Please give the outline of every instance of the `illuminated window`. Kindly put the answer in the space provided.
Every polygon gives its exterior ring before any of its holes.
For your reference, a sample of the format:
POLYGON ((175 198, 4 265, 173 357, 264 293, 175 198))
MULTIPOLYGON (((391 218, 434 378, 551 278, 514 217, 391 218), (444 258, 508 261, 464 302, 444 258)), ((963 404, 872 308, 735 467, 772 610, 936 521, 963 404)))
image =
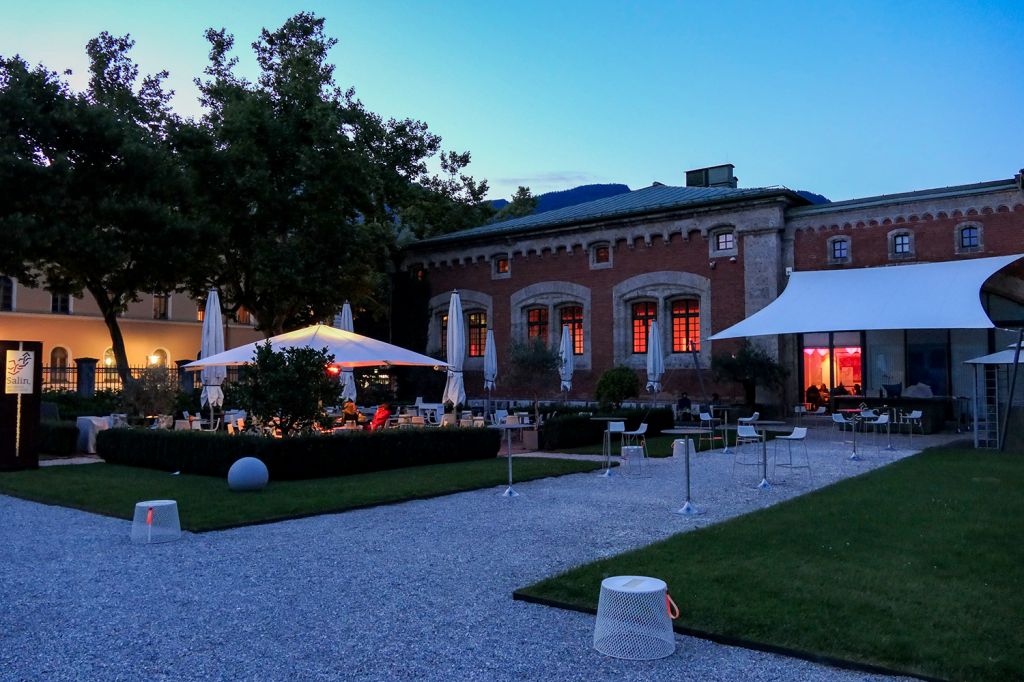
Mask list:
POLYGON ((71 310, 70 297, 68 294, 51 294, 51 312, 58 314, 70 314, 71 310))
POLYGON ((507 258, 501 257, 496 260, 496 264, 495 268, 498 273, 509 273, 509 263, 507 258))
POLYGON ((657 305, 653 302, 640 302, 632 304, 632 349, 633 353, 647 353, 647 342, 650 322, 657 319, 657 305))
POLYGON ((573 344, 573 355, 582 355, 584 351, 583 310, 581 306, 566 306, 559 309, 560 327, 569 326, 573 344))
POLYGON ((68 364, 68 352, 66 348, 60 347, 59 346, 52 349, 50 355, 50 366, 55 367, 66 368, 68 364))
POLYGON ((2 276, 0 279, 0 311, 14 311, 14 280, 10 277, 2 276))
POLYGON ((532 308, 527 311, 527 334, 529 340, 539 339, 546 347, 548 345, 549 335, 549 329, 548 308, 532 308))
POLYGON ((243 307, 239 307, 235 314, 235 320, 240 324, 251 324, 252 320, 251 314, 247 309, 243 307))
POLYGON ((108 348, 104 351, 102 360, 104 366, 109 367, 116 367, 116 359, 112 348, 108 348))
POLYGON ((165 320, 169 319, 169 294, 164 293, 162 294, 153 294, 153 319, 161 320, 165 320))
POLYGON ((612 254, 610 245, 607 243, 593 245, 590 250, 590 266, 593 268, 607 268, 612 266, 612 254))
POLYGON ((166 350, 158 348, 151 353, 148 357, 148 365, 154 367, 166 367, 168 362, 168 355, 166 350))
POLYGON ((487 318, 486 312, 480 311, 467 313, 468 329, 468 353, 469 357, 482 357, 485 352, 486 340, 487 318))
POLYGON ((506 278, 510 277, 510 260, 508 254, 500 254, 492 257, 492 278, 506 278))
POLYGON ((673 353, 700 351, 700 316, 699 301, 695 299, 681 299, 672 302, 671 314, 673 353))
POLYGON ((204 321, 205 313, 206 299, 201 299, 196 302, 197 310, 196 319, 200 322, 204 321))

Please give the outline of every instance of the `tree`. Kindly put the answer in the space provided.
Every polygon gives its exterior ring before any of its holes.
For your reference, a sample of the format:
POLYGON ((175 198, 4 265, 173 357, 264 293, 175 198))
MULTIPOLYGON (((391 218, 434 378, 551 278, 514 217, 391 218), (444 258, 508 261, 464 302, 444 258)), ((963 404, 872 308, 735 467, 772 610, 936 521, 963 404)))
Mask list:
POLYGON ((537 423, 539 416, 539 400, 542 395, 554 392, 559 387, 559 378, 558 371, 560 360, 558 352, 548 347, 539 338, 528 342, 514 342, 509 345, 507 383, 512 389, 523 392, 531 396, 535 415, 534 423, 537 423))
POLYGON ((771 389, 781 385, 786 375, 786 370, 762 348, 753 344, 749 340, 745 340, 736 354, 718 354, 712 358, 712 369, 717 381, 730 381, 740 383, 744 388, 745 404, 749 407, 754 407, 756 400, 756 387, 761 386, 771 389))
POLYGON ((604 372, 599 379, 595 392, 596 397, 602 405, 609 405, 618 408, 624 400, 630 397, 635 397, 639 394, 640 386, 640 381, 635 371, 625 366, 618 366, 604 372))
POLYGON ((513 196, 511 202, 498 211, 490 220, 489 222, 493 223, 500 222, 530 215, 537 209, 538 198, 533 196, 529 188, 524 186, 519 186, 517 191, 513 196))
POLYGON ((332 375, 326 370, 336 358, 325 350, 306 347, 291 347, 276 352, 268 342, 257 346, 252 363, 240 367, 239 380, 233 384, 233 391, 243 409, 261 426, 280 429, 282 436, 311 432, 315 426, 328 427, 332 421, 324 406, 336 403, 340 389, 337 375, 332 375))
POLYGON ((170 94, 162 89, 166 71, 138 80, 138 68, 127 55, 134 43, 129 36, 117 37, 104 33, 87 43, 91 75, 87 91, 75 94, 61 77, 41 65, 31 69, 21 57, 0 58, 0 184, 6 196, 0 206, 0 231, 7 237, 0 258, 0 269, 34 285, 42 279, 51 291, 79 296, 88 291, 97 303, 111 337, 111 345, 123 383, 131 381, 118 315, 144 292, 178 291, 181 274, 198 261, 197 251, 201 241, 178 209, 185 199, 185 179, 166 142, 166 134, 178 124, 166 107, 170 94))
POLYGON ((346 299, 375 312, 390 313, 391 279, 399 244, 437 230, 436 221, 447 220, 456 207, 479 202, 487 187, 460 173, 469 160, 469 154, 443 153, 440 160, 447 179, 429 175, 426 161, 440 152, 440 140, 422 121, 387 119, 367 110, 351 90, 338 88, 327 55, 337 41, 325 35, 323 19, 309 13, 298 13, 273 32, 265 29, 252 45, 261 74, 255 83, 235 76, 234 38, 224 30, 207 30, 211 58, 203 79, 197 79, 205 111, 201 121, 182 130, 176 141, 191 170, 194 191, 201 198, 193 207, 194 218, 207 222, 218 237, 213 245, 220 258, 216 268, 190 282, 194 294, 217 285, 229 314, 243 307, 255 315, 258 328, 268 336, 332 317, 346 299))

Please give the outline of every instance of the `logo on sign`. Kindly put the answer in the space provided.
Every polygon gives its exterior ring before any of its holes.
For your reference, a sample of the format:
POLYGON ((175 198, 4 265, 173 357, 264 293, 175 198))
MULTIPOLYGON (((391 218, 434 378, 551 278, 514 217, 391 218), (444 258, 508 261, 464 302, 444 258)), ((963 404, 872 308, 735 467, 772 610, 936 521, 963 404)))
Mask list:
POLYGON ((34 382, 34 351, 8 350, 6 354, 5 373, 5 394, 33 394, 34 382))

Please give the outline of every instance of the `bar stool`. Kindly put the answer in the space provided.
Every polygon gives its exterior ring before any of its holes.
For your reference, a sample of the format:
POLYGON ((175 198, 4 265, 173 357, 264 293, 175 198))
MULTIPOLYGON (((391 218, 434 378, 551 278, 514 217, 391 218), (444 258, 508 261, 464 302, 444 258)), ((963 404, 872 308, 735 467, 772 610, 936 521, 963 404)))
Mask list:
POLYGON ((776 467, 787 467, 791 469, 807 469, 809 480, 813 485, 813 480, 806 441, 807 431, 807 427, 795 427, 792 433, 788 435, 775 436, 775 457, 773 461, 773 479, 776 467), (804 464, 794 463, 792 446, 795 441, 803 445, 804 453, 804 464), (778 445, 779 441, 785 441, 787 445, 788 459, 785 463, 779 461, 778 445))
POLYGON ((755 456, 753 460, 747 458, 745 445, 752 444, 760 445, 762 441, 762 437, 753 426, 741 424, 736 427, 736 436, 732 474, 735 479, 735 469, 736 465, 745 466, 761 466, 761 456, 755 447, 755 456))
POLYGON ((708 443, 708 449, 714 448, 715 430, 717 424, 720 420, 707 412, 699 412, 701 434, 698 439, 698 449, 704 450, 703 445, 705 439, 708 443))

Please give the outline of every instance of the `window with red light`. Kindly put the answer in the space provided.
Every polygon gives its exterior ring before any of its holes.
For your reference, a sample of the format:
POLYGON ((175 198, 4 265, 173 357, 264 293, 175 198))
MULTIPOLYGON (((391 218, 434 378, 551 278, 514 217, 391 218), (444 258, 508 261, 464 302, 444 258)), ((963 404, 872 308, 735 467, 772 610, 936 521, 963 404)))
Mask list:
POLYGON ((672 302, 671 316, 672 326, 672 347, 674 353, 700 351, 700 318, 699 299, 681 299, 672 302))
POLYGON ((636 354, 647 352, 647 341, 650 322, 657 319, 657 304, 653 302, 639 302, 632 305, 632 352, 636 354))
POLYGON ((482 357, 485 353, 487 321, 487 317, 486 312, 481 311, 469 312, 467 316, 468 326, 468 355, 471 357, 482 357))
POLYGON ((496 271, 500 274, 509 273, 509 262, 507 257, 501 257, 496 260, 496 271))
POLYGON ((606 244, 601 246, 597 246, 594 251, 594 262, 597 264, 609 263, 610 259, 610 249, 606 244))
POLYGON ((527 311, 527 335, 530 342, 537 338, 547 347, 549 338, 549 321, 547 308, 532 308, 527 311))
POLYGON ((569 326, 573 344, 573 351, 574 355, 583 355, 584 349, 583 310, 581 306, 566 306, 561 308, 559 312, 560 322, 560 328, 567 325, 569 326))

